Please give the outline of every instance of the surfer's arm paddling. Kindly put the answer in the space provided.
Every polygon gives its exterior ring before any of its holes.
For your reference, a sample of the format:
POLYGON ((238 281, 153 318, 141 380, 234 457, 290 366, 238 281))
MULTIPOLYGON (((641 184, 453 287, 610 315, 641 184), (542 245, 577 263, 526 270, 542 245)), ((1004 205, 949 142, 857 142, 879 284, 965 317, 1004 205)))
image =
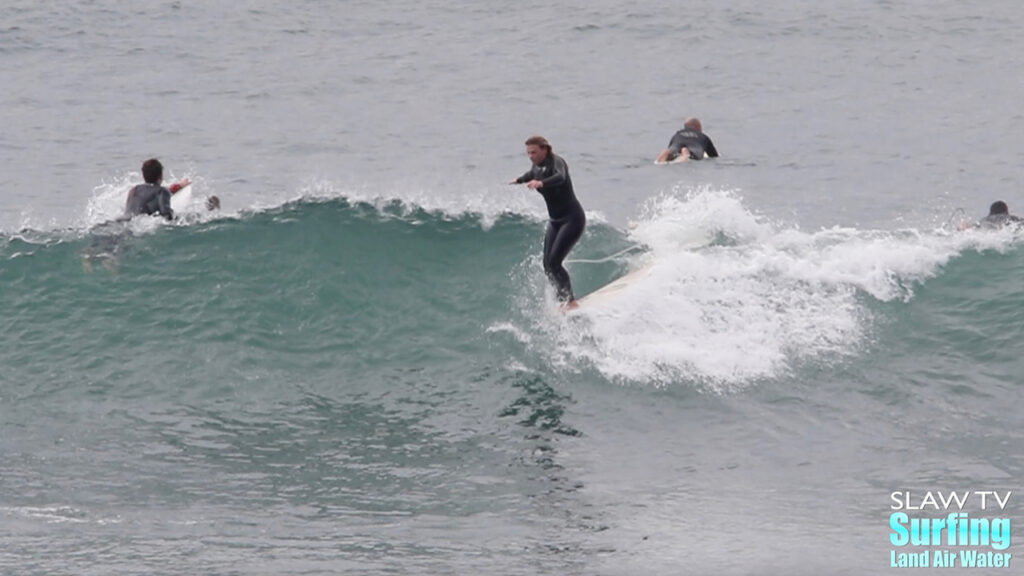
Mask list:
POLYGON ((708 158, 718 158, 719 154, 713 143, 710 138, 704 135, 705 152, 708 158))
POLYGON ((182 180, 171 185, 168 189, 171 195, 175 194, 191 184, 190 179, 186 178, 182 180))

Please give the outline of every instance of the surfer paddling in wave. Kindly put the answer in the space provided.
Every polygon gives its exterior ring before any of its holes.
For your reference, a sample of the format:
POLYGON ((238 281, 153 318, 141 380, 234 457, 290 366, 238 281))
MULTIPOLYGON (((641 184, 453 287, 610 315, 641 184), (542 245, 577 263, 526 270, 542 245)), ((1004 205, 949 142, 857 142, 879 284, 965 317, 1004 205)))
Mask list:
MULTIPOLYGON (((1008 205, 1003 201, 997 201, 991 204, 989 214, 977 222, 961 221, 958 227, 961 231, 972 229, 997 229, 1012 225, 1017 227, 1024 226, 1024 218, 1009 214, 1008 205)), ((959 212, 964 212, 960 208, 959 212)))
POLYGON ((690 117, 685 120, 683 129, 676 132, 671 139, 668 147, 656 158, 655 163, 660 164, 684 161, 688 159, 701 160, 706 156, 713 158, 718 157, 719 155, 711 139, 702 132, 702 126, 700 120, 694 117, 690 117))
POLYGON ((523 184, 541 194, 545 201, 549 217, 544 240, 543 264, 546 275, 556 290, 557 297, 565 309, 571 309, 577 306, 569 275, 562 263, 583 234, 586 222, 585 212, 575 196, 567 164, 563 158, 553 153, 551 144, 542 136, 532 136, 525 141, 527 155, 534 165, 525 173, 510 183, 523 184))
POLYGON ((1002 201, 996 201, 991 205, 989 214, 978 223, 975 227, 988 228, 1001 228, 1008 225, 1020 225, 1024 223, 1024 219, 1009 213, 1008 205, 1002 201))
POLYGON ((128 193, 125 210, 125 218, 130 218, 136 215, 143 214, 149 215, 158 214, 168 220, 172 220, 174 216, 170 201, 171 196, 189 185, 190 179, 185 179, 173 184, 168 188, 161 186, 163 179, 163 166, 155 157, 144 161, 141 169, 145 183, 133 187, 128 193))
MULTIPOLYGON (((163 166, 157 159, 151 158, 143 163, 142 172, 145 183, 135 186, 128 192, 124 214, 116 219, 96 225, 90 231, 91 240, 89 246, 82 251, 83 269, 86 273, 93 272, 93 261, 100 261, 113 274, 117 273, 119 255, 123 250, 126 242, 132 235, 131 229, 126 225, 128 221, 139 214, 152 215, 157 214, 168 220, 174 219, 175 215, 171 205, 171 196, 192 184, 188 178, 179 181, 166 188, 161 185, 163 180, 163 166)), ((220 210, 220 199, 216 196, 209 196, 206 200, 207 211, 220 210)))
MULTIPOLYGON (((145 182, 132 188, 128 193, 124 214, 119 220, 128 220, 137 215, 143 214, 148 215, 158 214, 168 220, 174 219, 175 215, 174 210, 171 205, 171 197, 192 184, 187 178, 172 184, 168 189, 161 186, 163 179, 163 168, 161 164, 155 157, 144 162, 142 171, 145 182)), ((220 199, 214 195, 206 198, 206 207, 208 211, 220 210, 220 199)))

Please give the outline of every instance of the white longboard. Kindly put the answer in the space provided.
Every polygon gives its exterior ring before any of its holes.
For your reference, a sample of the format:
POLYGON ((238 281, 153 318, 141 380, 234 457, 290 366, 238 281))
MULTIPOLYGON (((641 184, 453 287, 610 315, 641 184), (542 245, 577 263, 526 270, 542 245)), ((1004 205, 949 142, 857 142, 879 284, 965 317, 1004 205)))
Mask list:
POLYGON ((649 275, 653 267, 653 263, 647 263, 640 267, 588 294, 577 301, 578 307, 576 308, 583 309, 599 306, 615 299, 637 282, 649 275))
MULTIPOLYGON (((658 165, 662 165, 684 163, 692 158, 688 155, 679 154, 672 160, 662 162, 654 161, 654 164, 658 165)), ((703 158, 708 158, 706 151, 703 158)))

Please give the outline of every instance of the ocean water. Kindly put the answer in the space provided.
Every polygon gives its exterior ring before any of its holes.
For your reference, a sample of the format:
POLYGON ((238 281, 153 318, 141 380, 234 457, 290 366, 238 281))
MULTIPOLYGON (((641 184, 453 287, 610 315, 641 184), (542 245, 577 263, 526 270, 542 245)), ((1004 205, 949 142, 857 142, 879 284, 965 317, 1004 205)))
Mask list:
MULTIPOLYGON (((1023 231, 961 229, 999 198, 1024 211, 1018 173, 1024 152, 1024 119, 1018 109, 1024 15, 1014 3, 695 3, 295 2, 9 2, 0 8, 0 500, 0 574, 898 574, 893 553, 977 551, 1018 554, 1024 476, 1023 231), (651 272, 607 306, 560 314, 540 267, 545 208, 537 194, 505 183, 528 168, 521 141, 544 133, 568 163, 590 223, 568 266, 580 295, 647 264, 651 272), (1008 543, 896 545, 891 513, 905 494, 914 518, 945 518, 960 508, 927 507, 924 494, 972 493, 962 511, 977 521, 1011 520, 1008 543), (175 221, 114 222, 143 159, 161 158, 169 178, 192 178, 175 221), (723 157, 714 161, 657 167, 651 161, 690 115, 699 116, 723 157), (982 506, 978 492, 994 492, 1007 503, 982 506), (222 211, 205 211, 208 195, 221 198, 222 211)), ((1019 568, 1015 557, 1008 568, 933 567, 919 573, 1012 574, 1019 568)))

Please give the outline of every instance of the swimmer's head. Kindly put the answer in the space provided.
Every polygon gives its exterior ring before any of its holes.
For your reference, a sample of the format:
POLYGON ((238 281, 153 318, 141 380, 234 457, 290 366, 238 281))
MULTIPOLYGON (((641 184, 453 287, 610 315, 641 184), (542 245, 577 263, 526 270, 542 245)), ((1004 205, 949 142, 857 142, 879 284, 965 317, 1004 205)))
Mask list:
POLYGON ((145 183, 158 184, 163 180, 162 174, 163 170, 162 164, 155 158, 151 158, 144 162, 141 169, 145 183))
POLYGON ((1001 201, 997 201, 990 205, 990 211, 989 215, 1008 214, 1008 206, 1005 202, 1001 201))

